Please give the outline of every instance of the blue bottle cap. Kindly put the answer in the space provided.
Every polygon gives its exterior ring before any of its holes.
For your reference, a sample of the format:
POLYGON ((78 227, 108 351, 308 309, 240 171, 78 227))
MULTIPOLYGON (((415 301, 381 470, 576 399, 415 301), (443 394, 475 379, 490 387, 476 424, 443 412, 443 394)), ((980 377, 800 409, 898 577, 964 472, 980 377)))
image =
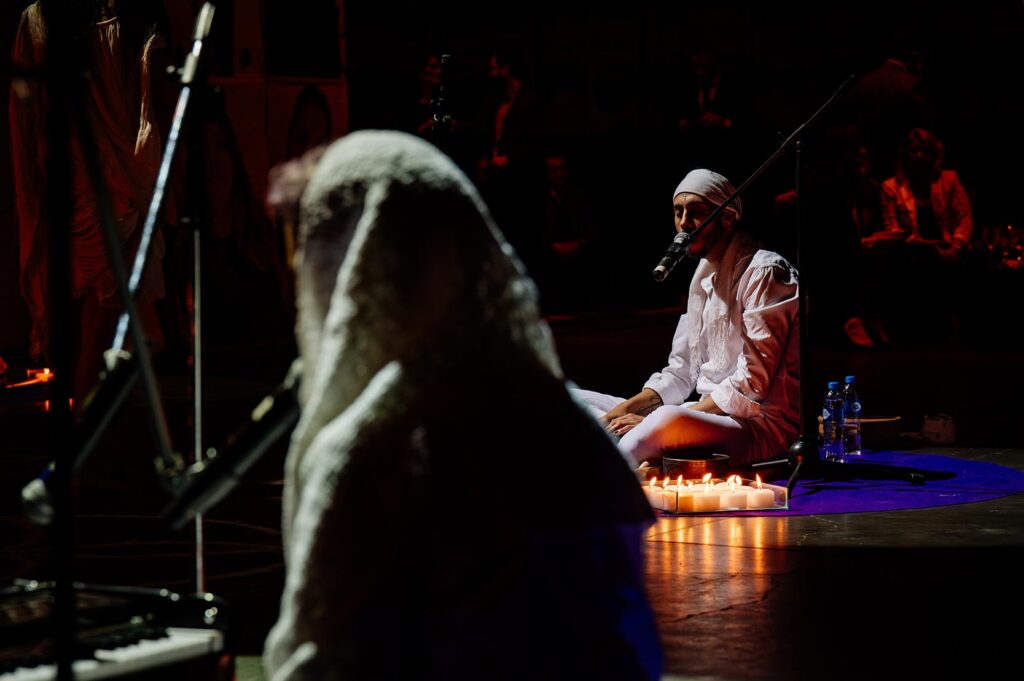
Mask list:
POLYGON ((855 383, 856 379, 857 378, 853 375, 847 375, 849 376, 845 376, 845 383, 850 384, 855 383))
POLYGON ((840 385, 838 381, 829 381, 828 386, 829 390, 838 390, 840 385))

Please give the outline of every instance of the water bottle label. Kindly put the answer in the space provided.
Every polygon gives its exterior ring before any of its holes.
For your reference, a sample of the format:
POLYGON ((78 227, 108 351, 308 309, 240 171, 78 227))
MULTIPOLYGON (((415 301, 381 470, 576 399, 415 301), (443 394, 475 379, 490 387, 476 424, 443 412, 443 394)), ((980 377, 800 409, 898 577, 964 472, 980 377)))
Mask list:
POLYGON ((861 405, 859 401, 856 401, 851 403, 849 410, 853 413, 859 413, 861 410, 861 405))
POLYGON ((826 408, 827 409, 823 409, 822 415, 823 419, 827 419, 830 418, 830 413, 828 409, 826 408))

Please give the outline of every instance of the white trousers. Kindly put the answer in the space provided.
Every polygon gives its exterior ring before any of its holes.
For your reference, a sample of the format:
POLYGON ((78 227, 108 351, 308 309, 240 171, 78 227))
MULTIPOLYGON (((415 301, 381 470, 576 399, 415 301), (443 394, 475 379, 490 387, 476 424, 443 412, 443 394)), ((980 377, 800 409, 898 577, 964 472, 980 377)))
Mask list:
MULTIPOLYGON (((660 458, 666 450, 684 449, 693 454, 705 454, 720 453, 728 454, 735 465, 749 462, 754 439, 752 431, 748 424, 730 416, 705 413, 688 408, 695 402, 689 402, 682 405, 664 405, 657 408, 618 441, 618 445, 623 454, 637 465, 641 462, 660 458)), ((589 407, 597 419, 626 399, 572 387, 571 392, 589 407)))

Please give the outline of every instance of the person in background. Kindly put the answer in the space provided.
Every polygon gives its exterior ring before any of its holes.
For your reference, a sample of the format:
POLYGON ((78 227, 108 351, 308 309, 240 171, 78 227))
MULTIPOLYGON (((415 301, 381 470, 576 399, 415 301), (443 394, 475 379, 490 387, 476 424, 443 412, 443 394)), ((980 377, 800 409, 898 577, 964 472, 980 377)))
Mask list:
MULTIPOLYGON (((92 126, 108 198, 128 268, 136 250, 161 157, 161 141, 153 104, 160 70, 164 62, 163 7, 159 1, 74 0, 67 17, 73 38, 72 55, 89 66, 83 101, 79 102, 92 126)), ((46 208, 48 182, 45 169, 47 92, 38 78, 13 79, 10 103, 11 136, 20 250, 20 284, 32 321, 30 353, 34 358, 45 357, 50 350, 48 281, 51 226, 46 208)), ((97 381, 122 307, 107 251, 93 185, 88 175, 80 141, 73 135, 70 152, 71 176, 71 276, 75 338, 73 393, 78 402, 97 381)), ((153 236, 146 268, 137 296, 137 308, 155 353, 161 349, 165 339, 154 303, 164 295, 162 232, 158 230, 153 236)), ((12 64, 29 72, 45 68, 48 45, 43 10, 37 1, 23 11, 12 49, 12 64)), ((169 207, 164 219, 173 220, 173 207, 169 207)))
MULTIPOLYGON (((808 321, 811 339, 818 345, 853 346, 868 349, 883 347, 891 341, 881 319, 890 295, 868 264, 862 244, 862 238, 877 232, 881 227, 880 183, 871 176, 872 163, 868 153, 865 138, 857 125, 836 125, 825 130, 812 158, 803 190, 804 260, 800 272, 805 285, 804 293, 814 314, 808 321)), ((779 231, 794 224, 797 197, 795 189, 776 196, 775 202, 779 231)))
POLYGON ((298 199, 300 236, 296 267, 301 414, 286 461, 283 513, 283 544, 287 572, 279 619, 267 638, 263 660, 269 681, 372 678, 445 679, 613 678, 656 681, 660 676, 660 646, 644 588, 640 540, 654 518, 637 480, 604 432, 567 390, 547 326, 540 319, 534 287, 509 249, 469 179, 430 143, 404 132, 363 130, 299 159, 293 171, 274 174, 289 185, 271 190, 282 207, 298 199), (536 461, 553 461, 569 452, 575 457, 571 496, 537 471, 536 461), (540 447, 515 414, 541 412, 553 427, 540 447), (417 239, 408 239, 410 224, 415 224, 417 239), (311 170, 306 187, 297 178, 311 170))
POLYGON ((586 304, 594 290, 585 284, 589 265, 593 262, 593 245, 595 230, 592 202, 564 153, 553 151, 546 156, 547 189, 542 239, 545 247, 545 260, 540 283, 542 308, 546 311, 576 311, 586 304))
POLYGON ((493 52, 488 65, 488 76, 493 98, 488 109, 489 115, 484 127, 484 151, 477 164, 477 184, 499 227, 533 276, 542 268, 542 251, 541 224, 543 220, 545 183, 543 150, 546 144, 541 105, 527 78, 525 60, 517 50, 502 49, 493 52))
POLYGON ((907 244, 921 246, 921 250, 949 262, 957 261, 970 244, 973 234, 972 205, 956 171, 943 167, 945 151, 943 143, 930 131, 916 127, 909 132, 900 149, 896 164, 896 174, 882 182, 882 231, 866 238, 867 245, 897 236, 907 244))
POLYGON ((956 171, 944 167, 945 148, 943 143, 930 130, 915 128, 908 133, 901 147, 895 164, 896 173, 881 184, 881 230, 862 239, 863 246, 872 257, 889 265, 887 269, 895 278, 890 288, 903 300, 899 307, 907 312, 901 316, 911 337, 924 332, 923 341, 929 336, 956 336, 959 332, 959 311, 968 304, 969 295, 962 283, 963 262, 971 244, 974 232, 971 201, 956 171))
POLYGON ((678 116, 679 148, 676 154, 689 168, 701 167, 715 160, 719 167, 725 167, 727 172, 735 172, 740 160, 744 119, 742 87, 735 74, 724 72, 717 55, 708 48, 697 48, 690 54, 689 77, 681 86, 682 99, 677 105, 678 116))
MULTIPOLYGON (((688 257, 701 259, 690 283, 687 307, 677 326, 666 368, 652 375, 639 393, 627 399, 578 388, 574 390, 619 440, 620 449, 634 464, 657 459, 669 450, 683 450, 690 455, 728 454, 733 465, 740 466, 772 458, 785 452, 799 428, 799 305, 797 272, 781 255, 761 248, 739 223, 743 206, 737 199, 720 213, 720 218, 697 233, 688 247, 688 257)), ((676 232, 693 231, 735 191, 727 178, 705 168, 689 172, 672 193, 676 232)))

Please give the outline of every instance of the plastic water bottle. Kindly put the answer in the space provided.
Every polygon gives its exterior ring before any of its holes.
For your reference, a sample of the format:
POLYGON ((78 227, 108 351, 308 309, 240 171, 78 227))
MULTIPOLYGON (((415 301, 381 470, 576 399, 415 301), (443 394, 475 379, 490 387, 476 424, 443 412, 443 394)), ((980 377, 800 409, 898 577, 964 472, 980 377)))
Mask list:
POLYGON ((843 433, 844 411, 843 397, 840 390, 840 385, 838 381, 829 381, 828 390, 824 402, 822 415, 823 421, 823 432, 822 457, 825 461, 836 462, 842 462, 844 458, 844 440, 843 433))
POLYGON ((852 375, 847 375, 845 381, 842 392, 844 403, 844 421, 843 425, 844 439, 844 456, 859 456, 861 452, 861 405, 856 387, 856 377, 852 375))

